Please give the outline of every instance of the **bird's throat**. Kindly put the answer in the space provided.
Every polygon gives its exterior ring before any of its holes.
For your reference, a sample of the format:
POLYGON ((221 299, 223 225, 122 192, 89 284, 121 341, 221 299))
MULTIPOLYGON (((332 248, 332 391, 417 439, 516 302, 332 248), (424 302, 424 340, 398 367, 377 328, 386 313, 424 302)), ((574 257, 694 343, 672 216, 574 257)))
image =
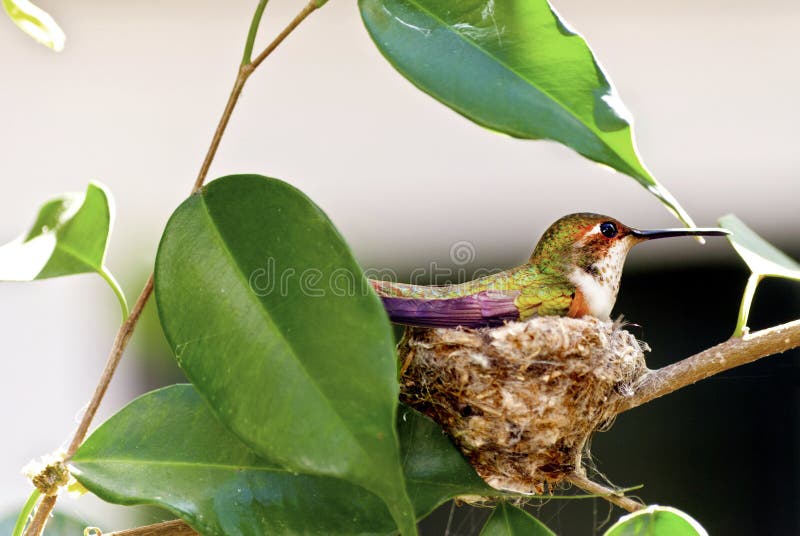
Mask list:
POLYGON ((575 266, 568 275, 569 279, 581 293, 591 315, 601 319, 608 319, 615 303, 619 288, 621 275, 624 262, 631 245, 625 241, 620 241, 611 248, 599 259, 585 267, 575 266))

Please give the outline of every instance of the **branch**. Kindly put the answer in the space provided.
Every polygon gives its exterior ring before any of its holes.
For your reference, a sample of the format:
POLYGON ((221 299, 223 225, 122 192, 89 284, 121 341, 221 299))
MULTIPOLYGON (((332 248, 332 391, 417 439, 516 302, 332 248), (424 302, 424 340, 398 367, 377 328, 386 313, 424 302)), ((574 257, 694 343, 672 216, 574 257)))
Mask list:
POLYGON ((625 496, 622 492, 612 489, 591 480, 583 474, 578 472, 574 472, 567 476, 566 480, 576 486, 593 495, 597 495, 630 512, 634 512, 645 507, 643 504, 625 496))
POLYGON ((251 62, 250 66, 252 70, 256 69, 282 42, 304 19, 323 4, 319 0, 310 0, 295 17, 261 53, 251 62))
POLYGON ((733 338, 674 364, 644 374, 637 383, 633 397, 622 400, 617 413, 621 413, 721 372, 755 361, 761 358, 796 348, 800 345, 800 320, 755 332, 740 338, 733 338))
MULTIPOLYGON (((66 453, 66 458, 71 457, 84 440, 93 419, 108 388, 112 378, 143 309, 153 290, 153 275, 151 274, 147 281, 130 314, 119 328, 105 366, 92 398, 73 436, 66 453)), ((32 519, 25 532, 25 536, 39 536, 42 532, 47 521, 56 503, 56 495, 46 497, 40 502, 32 519)))
POLYGON ((182 520, 172 520, 164 522, 110 533, 102 534, 102 536, 198 536, 200 535, 182 520))
POLYGON ((83 441, 94 417, 106 392, 115 371, 141 314, 153 290, 153 276, 151 273, 130 314, 120 327, 115 338, 104 369, 93 396, 83 416, 66 452, 66 458, 71 457, 83 441))
MULTIPOLYGON (((129 316, 124 321, 117 333, 106 364, 93 396, 70 443, 66 453, 66 459, 72 456, 83 441, 108 387, 144 307, 152 294, 153 286, 153 274, 151 273, 129 316)), ((199 172, 192 189, 192 193, 197 192, 203 185, 226 128, 246 81, 255 70, 308 15, 324 4, 318 0, 311 0, 275 39, 258 56, 253 62, 241 64, 235 82, 199 172)), ((39 504, 33 517, 23 536, 41 536, 45 525, 55 505, 56 497, 45 497, 39 504)), ((247 52, 251 51, 257 28, 256 22, 251 24, 245 48, 247 52)), ((254 17, 254 21, 260 22, 266 2, 259 2, 254 17)))
MULTIPOLYGON (((305 18, 318 8, 318 0, 311 0, 265 49, 250 63, 241 63, 236 79, 204 160, 191 193, 197 192, 203 185, 233 111, 238 101, 245 83, 249 77, 255 70, 284 40, 305 18)), ((249 54, 252 49, 252 41, 255 37, 255 32, 252 27, 246 45, 245 54, 249 54)), ((264 8, 260 2, 255 15, 259 20, 264 8)))

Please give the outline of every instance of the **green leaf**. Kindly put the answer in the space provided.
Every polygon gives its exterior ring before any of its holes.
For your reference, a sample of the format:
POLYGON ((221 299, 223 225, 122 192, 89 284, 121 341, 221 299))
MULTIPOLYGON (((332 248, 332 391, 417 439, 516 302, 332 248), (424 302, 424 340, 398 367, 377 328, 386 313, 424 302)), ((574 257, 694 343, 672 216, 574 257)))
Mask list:
POLYGON ((437 507, 448 500, 461 495, 473 495, 489 497, 505 495, 504 493, 489 486, 477 474, 474 469, 455 447, 450 439, 435 422, 408 406, 401 405, 398 418, 398 429, 403 455, 403 465, 407 490, 414 505, 418 518, 424 518, 437 507))
POLYGON ((686 225, 693 226, 692 220, 670 193, 653 178, 640 159, 633 139, 630 114, 583 38, 564 22, 546 0, 358 0, 361 14, 368 31, 382 53, 397 70, 419 88, 466 117, 485 127, 520 138, 554 140, 570 147, 586 157, 633 177, 671 209, 686 225))
POLYGON ((162 237, 155 268, 155 291, 163 329, 182 369, 224 423, 259 454, 297 472, 339 477, 367 488, 384 499, 403 533, 415 532, 413 510, 405 492, 394 423, 398 390, 392 330, 384 311, 341 236, 322 211, 302 193, 279 180, 253 175, 239 175, 218 179, 184 202, 173 214, 162 237))
POLYGON ((188 385, 176 385, 152 392, 135 400, 97 429, 78 450, 71 460, 75 477, 92 492, 109 502, 124 504, 153 504, 167 508, 204 535, 299 533, 317 534, 394 533, 394 524, 388 511, 379 497, 361 487, 336 478, 295 474, 259 457, 216 419, 195 389, 188 385))
POLYGON ((104 263, 114 212, 111 194, 104 185, 92 181, 84 194, 65 194, 46 203, 42 206, 32 227, 26 234, 11 242, 0 247, 0 281, 29 281, 83 273, 96 272, 106 280, 118 298, 124 317, 127 317, 127 305, 120 287, 106 267, 104 263))
POLYGON ((733 233, 727 237, 734 249, 749 267, 752 273, 744 291, 734 335, 739 337, 745 333, 752 301, 759 282, 765 277, 781 277, 800 281, 800 264, 759 236, 733 214, 729 214, 720 218, 718 223, 733 233))
POLYGON ((696 521, 688 515, 674 508, 654 505, 623 517, 606 531, 604 536, 707 536, 705 529, 696 521))
MULTIPOLYGON (((122 504, 153 504, 167 508, 204 534, 268 534, 285 531, 297 533, 342 534, 368 533, 395 534, 394 523, 382 500, 364 488, 335 478, 291 473, 259 457, 218 421, 191 385, 175 385, 143 395, 113 416, 90 436, 71 459, 74 476, 88 489, 107 501, 122 504)), ((411 409, 403 407, 398 418, 406 479, 419 518, 423 518, 445 500, 464 494, 498 495, 498 491, 486 486, 435 423, 411 409)))
POLYGON ((728 235, 728 239, 736 251, 742 258, 753 272, 767 276, 782 277, 794 279, 800 279, 800 264, 781 251, 758 235, 738 218, 733 213, 722 217, 718 220, 720 225, 731 231, 732 234, 728 235))
POLYGON ((555 536, 555 533, 550 530, 547 526, 526 512, 505 502, 501 502, 496 507, 481 531, 480 536, 555 536))
POLYGON ((57 52, 61 51, 64 47, 65 35, 63 31, 48 13, 27 0, 2 0, 3 6, 11 19, 21 30, 38 42, 57 52))
MULTIPOLYGON (((64 514, 60 512, 55 512, 46 525, 46 536, 77 536, 82 535, 85 527, 93 525, 91 523, 79 520, 69 515, 64 514)), ((0 534, 7 535, 12 535, 17 518, 17 513, 13 512, 0 519, 0 534)))

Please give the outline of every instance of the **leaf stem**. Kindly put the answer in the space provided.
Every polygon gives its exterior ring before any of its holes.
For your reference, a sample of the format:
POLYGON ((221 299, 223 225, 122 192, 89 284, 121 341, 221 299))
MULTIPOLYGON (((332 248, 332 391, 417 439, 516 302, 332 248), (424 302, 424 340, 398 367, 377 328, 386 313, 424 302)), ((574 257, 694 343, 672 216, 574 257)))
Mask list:
MULTIPOLYGON (((93 396, 70 443, 66 453, 66 459, 72 456, 83 441, 108 387, 119 362, 143 310, 153 291, 153 274, 151 273, 131 312, 125 318, 117 333, 106 364, 93 396)), ((255 70, 308 15, 324 4, 315 0, 311 0, 298 14, 258 56, 252 63, 244 64, 240 66, 234 85, 214 134, 212 140, 192 189, 192 193, 197 192, 203 185, 226 128, 246 81, 255 70)), ((55 505, 56 495, 41 501, 24 536, 40 536, 47 520, 55 505)), ((254 19, 260 21, 264 9, 260 0, 254 19)), ((115 293, 119 290, 118 298, 122 295, 118 285, 114 282, 115 293)), ((250 33, 255 39, 255 31, 251 23, 250 33)), ((248 34, 248 44, 252 38, 248 34)))
POLYGON ((753 272, 749 277, 744 291, 738 315, 737 324, 734 331, 733 337, 740 337, 744 335, 747 328, 747 323, 755 292, 759 283, 763 278, 763 274, 753 272))
POLYGON ((262 16, 268 0, 259 0, 259 1, 252 19, 246 42, 241 65, 246 65, 251 63, 252 53, 254 43, 260 24, 262 16))
POLYGON ((38 488, 34 488, 22 509, 18 517, 13 531, 12 536, 21 536, 31 514, 38 501, 41 496, 41 493, 38 488))
POLYGON ((122 323, 129 317, 130 313, 126 298, 118 282, 106 266, 104 266, 97 272, 108 284, 114 292, 118 300, 122 315, 122 323))

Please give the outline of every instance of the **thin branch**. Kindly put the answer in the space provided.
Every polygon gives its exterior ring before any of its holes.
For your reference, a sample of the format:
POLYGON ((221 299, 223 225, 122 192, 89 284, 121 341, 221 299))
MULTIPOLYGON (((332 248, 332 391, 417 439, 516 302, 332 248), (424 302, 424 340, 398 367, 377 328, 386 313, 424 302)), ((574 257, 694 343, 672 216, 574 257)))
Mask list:
POLYGON ((740 338, 734 338, 671 365, 647 373, 642 376, 635 387, 633 396, 622 401, 618 414, 670 393, 713 375, 757 360, 761 358, 796 348, 800 345, 800 320, 792 322, 755 332, 740 338))
POLYGON ((31 521, 24 533, 25 536, 32 535, 40 535, 43 531, 46 523, 55 505, 57 496, 46 496, 41 500, 31 521))
POLYGON ((199 536, 198 533, 182 520, 172 520, 164 522, 110 533, 103 533, 103 536, 199 536))
POLYGON ((242 65, 239 70, 232 89, 222 115, 219 121, 199 172, 192 189, 192 194, 201 189, 209 172, 210 166, 216 155, 220 143, 231 116, 240 96, 245 83, 251 72, 248 65, 242 65))
MULTIPOLYGON (((71 457, 83 441, 108 387, 144 307, 152 294, 153 286, 153 274, 151 273, 130 314, 119 328, 106 364, 94 394, 71 441, 66 453, 66 458, 71 457)), ((306 17, 320 6, 319 0, 311 0, 287 26, 259 55, 253 62, 240 66, 234 85, 216 129, 200 170, 192 189, 192 193, 197 192, 203 185, 225 130, 247 79, 255 70, 306 17)), ((41 536, 44 527, 55 505, 56 496, 44 498, 39 504, 29 526, 25 531, 24 536, 41 536)), ((265 2, 259 2, 254 19, 260 20, 265 2)), ((251 25, 248 41, 255 36, 251 25)))
MULTIPOLYGON (((153 275, 151 274, 147 281, 130 314, 119 328, 105 366, 92 398, 73 436, 66 453, 66 458, 71 457, 84 440, 93 419, 108 388, 112 378, 144 307, 153 290, 153 275)), ((30 524, 25 532, 25 536, 39 536, 42 532, 47 521, 56 503, 56 496, 44 498, 40 503, 30 524)))
POLYGON ((634 512, 645 507, 644 505, 628 497, 624 496, 623 492, 609 488, 593 481, 588 478, 583 474, 578 472, 574 472, 567 476, 566 480, 576 486, 591 494, 599 496, 630 512, 634 512))
POLYGON ((153 275, 151 274, 148 278, 142 291, 128 317, 118 331, 104 369, 93 396, 66 451, 66 458, 70 458, 84 440, 90 425, 99 408, 101 402, 109 386, 111 380, 141 314, 153 290, 153 275))
POLYGON ((319 0, 310 0, 304 7, 295 17, 261 53, 250 63, 249 67, 254 70, 271 54, 292 31, 310 14, 320 7, 321 3, 319 0))
MULTIPOLYGON (((215 156, 231 116, 240 96, 245 83, 249 77, 258 67, 285 39, 304 19, 319 7, 318 0, 311 0, 262 52, 251 63, 243 63, 240 67, 236 79, 204 160, 192 189, 192 193, 196 192, 203 186, 212 162, 215 156)), ((263 10, 260 3, 258 9, 263 10)))

